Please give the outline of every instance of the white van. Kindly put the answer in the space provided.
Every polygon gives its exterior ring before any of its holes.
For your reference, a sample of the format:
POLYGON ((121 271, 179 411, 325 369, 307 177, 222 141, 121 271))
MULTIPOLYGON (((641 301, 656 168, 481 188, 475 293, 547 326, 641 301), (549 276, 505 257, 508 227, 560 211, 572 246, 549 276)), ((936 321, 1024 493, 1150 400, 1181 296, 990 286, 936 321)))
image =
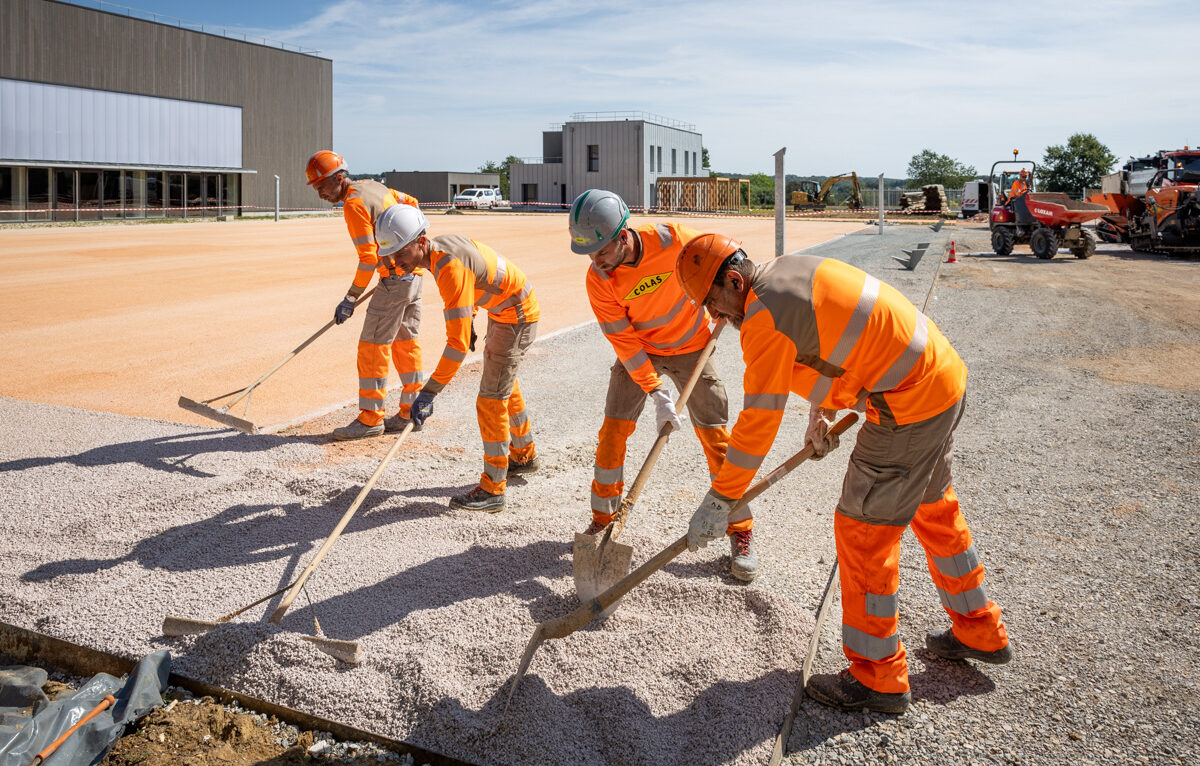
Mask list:
POLYGON ((501 199, 499 190, 490 188, 470 188, 462 191, 453 198, 453 206, 457 208, 475 208, 479 209, 492 208, 498 205, 501 199))

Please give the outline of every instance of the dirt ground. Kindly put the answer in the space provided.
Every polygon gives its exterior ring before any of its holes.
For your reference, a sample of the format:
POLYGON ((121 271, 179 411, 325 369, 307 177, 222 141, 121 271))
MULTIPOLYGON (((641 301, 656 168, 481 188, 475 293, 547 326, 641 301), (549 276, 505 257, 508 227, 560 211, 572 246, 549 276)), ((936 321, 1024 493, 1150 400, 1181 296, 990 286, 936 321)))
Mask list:
MULTIPOLYGON (((199 401, 245 387, 327 322, 349 284, 357 261, 340 217, 164 224, 0 228, 0 387, 0 396, 208 426, 212 423, 175 405, 180 394, 199 401)), ((564 215, 469 214, 431 217, 433 234, 460 232, 490 245, 522 268, 531 279, 542 307, 541 336, 593 319, 584 292, 584 259, 569 252, 564 215)), ((357 398, 356 345, 362 310, 345 325, 331 329, 254 393, 247 418, 261 426, 287 422, 357 398)), ((794 251, 862 227, 857 222, 788 221, 786 247, 794 251)), ((436 286, 426 279, 421 340, 428 369, 435 363, 445 339, 436 286)), ((751 252, 769 252, 774 246, 774 222, 767 218, 719 219, 721 230, 744 241, 751 252)), ((688 218, 680 221, 701 230, 718 219, 688 218)), ((672 220, 638 216, 633 223, 672 220)))

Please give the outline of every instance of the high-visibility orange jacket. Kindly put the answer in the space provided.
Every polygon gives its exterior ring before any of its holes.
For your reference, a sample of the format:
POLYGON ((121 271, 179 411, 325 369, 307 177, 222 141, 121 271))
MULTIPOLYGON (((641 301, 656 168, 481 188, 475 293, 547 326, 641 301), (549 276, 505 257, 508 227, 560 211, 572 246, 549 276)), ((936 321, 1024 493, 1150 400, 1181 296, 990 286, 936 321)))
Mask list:
POLYGON ((790 391, 830 410, 865 407, 868 420, 885 425, 901 425, 924 420, 945 411, 964 395, 967 367, 934 323, 894 288, 844 262, 810 255, 782 256, 757 267, 752 279, 740 335, 745 364, 743 408, 734 429, 724 463, 713 485, 714 491, 730 499, 740 499, 775 439, 790 391))
POLYGON ((588 268, 586 287, 593 311, 603 332, 633 380, 648 393, 662 384, 646 354, 671 356, 688 353, 704 348, 710 338, 709 317, 704 309, 698 309, 687 299, 678 280, 672 277, 676 261, 684 245, 698 234, 695 230, 674 224, 638 226, 632 230, 641 241, 641 257, 636 263, 619 266, 611 272, 600 271, 594 265, 588 268))
POLYGON ((529 281, 521 270, 487 245, 461 235, 449 234, 431 238, 430 261, 434 277, 444 304, 444 316, 447 334, 447 345, 432 376, 424 385, 425 389, 437 394, 454 377, 466 356, 470 339, 471 321, 476 309, 483 309, 497 322, 509 324, 538 322, 540 317, 540 308, 529 281))
POLYGON ((1012 183, 1008 197, 1009 201, 1015 199, 1027 193, 1028 191, 1028 184, 1019 178, 1012 183))
POLYGON ((350 181, 347 193, 343 200, 343 213, 349 234, 359 256, 359 264, 353 280, 354 292, 361 294, 370 283, 372 271, 378 270, 381 278, 400 273, 391 258, 379 259, 378 248, 374 235, 374 222, 383 211, 395 204, 402 203, 418 208, 418 200, 410 195, 389 188, 373 180, 350 181))

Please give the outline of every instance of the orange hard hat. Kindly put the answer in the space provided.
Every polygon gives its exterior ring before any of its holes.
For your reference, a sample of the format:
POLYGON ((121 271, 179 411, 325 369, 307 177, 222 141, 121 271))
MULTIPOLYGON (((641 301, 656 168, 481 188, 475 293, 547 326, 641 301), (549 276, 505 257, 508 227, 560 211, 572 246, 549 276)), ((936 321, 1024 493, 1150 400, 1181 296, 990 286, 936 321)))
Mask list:
POLYGON ((741 243, 725 235, 709 233, 700 235, 690 240, 680 253, 677 260, 675 274, 688 298, 696 305, 702 305, 712 286, 721 264, 729 257, 741 249, 741 243))
POLYGON ((1028 169, 1022 168, 1019 175, 1023 178, 1028 176, 1028 169))
POLYGON ((321 181, 341 170, 346 170, 346 163, 342 156, 329 150, 320 150, 312 155, 307 162, 305 170, 307 178, 307 185, 312 185, 321 181))

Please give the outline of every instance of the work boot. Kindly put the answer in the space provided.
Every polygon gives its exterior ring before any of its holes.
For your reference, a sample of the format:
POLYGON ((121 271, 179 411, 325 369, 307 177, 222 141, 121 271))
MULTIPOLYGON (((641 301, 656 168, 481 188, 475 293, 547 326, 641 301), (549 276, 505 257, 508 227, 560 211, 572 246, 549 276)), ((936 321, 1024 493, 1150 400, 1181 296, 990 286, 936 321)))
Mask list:
POLYGON ((901 693, 883 693, 870 689, 857 680, 847 668, 836 674, 819 674, 811 677, 805 689, 808 696, 820 703, 844 711, 853 711, 868 710, 881 713, 898 714, 904 713, 910 703, 911 695, 908 691, 901 693))
POLYGON ((332 433, 332 438, 337 441, 346 441, 378 436, 383 435, 385 431, 385 427, 382 423, 374 426, 367 426, 356 418, 352 423, 343 427, 335 428, 332 433))
POLYGON ((975 659, 986 663, 999 665, 1008 663, 1012 657, 1011 645, 1007 644, 1003 648, 992 651, 978 650, 965 645, 953 634, 952 629, 948 629, 940 633, 927 633, 925 639, 926 647, 934 654, 945 659, 957 660, 962 659, 975 659))
MULTIPOLYGON (((386 433, 399 433, 412 421, 398 414, 386 419, 384 423, 386 433)), ((414 423, 413 432, 422 431, 423 424, 418 425, 414 423)))
POLYGON ((510 457, 507 471, 508 475, 515 475, 533 473, 537 471, 540 467, 540 462, 539 457, 535 456, 524 462, 514 460, 510 457))
POLYGON ((593 536, 606 530, 607 525, 599 523, 593 519, 588 527, 583 534, 593 536))
POLYGON ((452 508, 493 513, 501 511, 505 506, 505 498, 503 494, 494 495, 486 491, 480 486, 476 486, 473 490, 463 495, 452 497, 448 504, 452 508))
POLYGON ((754 580, 757 574, 759 563, 752 544, 752 529, 740 532, 735 532, 729 535, 731 550, 731 573, 735 578, 745 582, 750 582, 754 580))

